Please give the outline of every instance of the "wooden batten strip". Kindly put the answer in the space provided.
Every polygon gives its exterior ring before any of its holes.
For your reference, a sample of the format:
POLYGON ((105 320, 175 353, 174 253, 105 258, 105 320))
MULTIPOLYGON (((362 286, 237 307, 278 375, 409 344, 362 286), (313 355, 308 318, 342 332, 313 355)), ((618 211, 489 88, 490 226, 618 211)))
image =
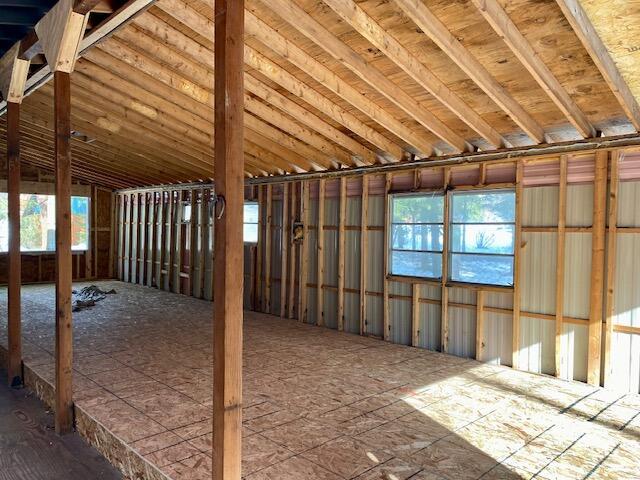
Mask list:
POLYGON ((191 296, 197 297, 197 293, 195 289, 195 280, 197 252, 197 237, 198 215, 198 190, 194 189, 191 192, 190 202, 191 210, 189 228, 190 226, 189 245, 189 284, 188 291, 191 296))
POLYGON ((591 385, 600 386, 601 368, 602 315, 603 297, 606 224, 607 178, 607 172, 608 152, 602 151, 596 153, 595 162, 592 249, 591 280, 589 327, 589 338, 587 372, 587 382, 591 385))
POLYGON ((412 318, 411 322, 412 332, 412 341, 411 345, 415 347, 420 346, 420 293, 421 284, 412 284, 412 318))
POLYGON ((289 184, 285 182, 282 186, 283 191, 282 196, 281 237, 281 272, 280 295, 280 317, 284 318, 286 313, 287 293, 288 260, 289 252, 289 232, 290 228, 289 224, 290 220, 289 209, 289 184))
POLYGON ((360 289, 361 293, 360 298, 360 335, 365 335, 367 330, 367 307, 365 291, 366 292, 368 258, 368 234, 367 234, 369 203, 369 176, 362 176, 362 183, 361 209, 360 252, 360 289))
POLYGON ((266 253, 264 242, 265 242, 265 194, 266 186, 262 185, 258 185, 258 230, 257 249, 256 272, 256 283, 254 303, 255 309, 259 311, 263 311, 264 300, 263 293, 263 286, 264 284, 262 276, 264 257, 266 253))
POLYGON ((296 269, 296 263, 297 245, 294 240, 293 229, 293 223, 295 219, 299 218, 297 213, 296 190, 297 185, 292 182, 290 189, 290 207, 291 211, 290 216, 292 220, 289 223, 289 227, 285 234, 286 241, 289 243, 289 289, 287 317, 290 318, 294 318, 295 297, 296 281, 295 275, 296 269))
POLYGON ((485 306, 486 292, 483 290, 478 290, 476 297, 476 354, 475 358, 479 361, 482 361, 484 357, 485 340, 484 336, 485 314, 485 306))
POLYGON ((265 248, 264 271, 265 286, 263 304, 263 311, 267 313, 271 313, 271 290, 272 274, 271 270, 272 244, 272 238, 273 234, 272 229, 272 186, 270 183, 266 188, 266 221, 265 226, 266 230, 265 235, 265 248))
POLYGON ((301 202, 303 229, 303 239, 301 256, 300 281, 299 314, 299 321, 303 323, 307 321, 307 290, 308 272, 309 250, 309 232, 310 210, 309 206, 310 200, 310 187, 308 181, 301 182, 302 190, 301 202))
MULTIPOLYGON (((449 193, 445 193, 443 219, 444 219, 443 232, 443 246, 442 259, 441 288, 441 351, 447 354, 449 347, 449 336, 448 293, 447 283, 449 268, 449 237, 450 197, 449 193)), ((451 170, 448 166, 443 169, 443 191, 447 192, 451 179, 451 170)))
MULTIPOLYGON (((325 218, 325 193, 326 185, 324 179, 320 179, 318 183, 317 231, 317 285, 322 285, 324 282, 324 271, 325 267, 324 263, 324 231, 323 227, 325 218)), ((323 327, 325 323, 324 306, 324 297, 322 288, 316 288, 317 297, 316 306, 316 324, 323 327)))
POLYGON ((393 174, 389 173, 384 174, 385 185, 384 196, 384 233, 383 246, 384 250, 383 255, 383 277, 382 281, 383 287, 383 339, 389 341, 391 328, 389 306, 389 285, 387 276, 389 272, 389 241, 391 218, 392 214, 389 199, 389 193, 391 189, 393 174))
POLYGON ((512 365, 514 369, 519 369, 520 338, 520 319, 521 297, 521 283, 520 279, 522 259, 522 214, 523 192, 523 182, 524 166, 521 159, 516 162, 516 179, 515 202, 515 226, 514 249, 513 288, 512 346, 512 365))
POLYGON ((565 353, 562 346, 564 305, 564 279, 565 273, 566 217, 568 157, 565 155, 560 156, 560 169, 558 211, 557 242, 556 269, 556 304, 555 313, 556 317, 555 326, 555 375, 561 378, 563 365, 565 361, 565 353))
POLYGON ((346 242, 345 227, 347 207, 347 179, 343 177, 339 179, 340 184, 340 188, 338 238, 338 266, 337 279, 338 283, 337 296, 337 315, 338 331, 344 331, 344 304, 345 266, 345 250, 346 242))

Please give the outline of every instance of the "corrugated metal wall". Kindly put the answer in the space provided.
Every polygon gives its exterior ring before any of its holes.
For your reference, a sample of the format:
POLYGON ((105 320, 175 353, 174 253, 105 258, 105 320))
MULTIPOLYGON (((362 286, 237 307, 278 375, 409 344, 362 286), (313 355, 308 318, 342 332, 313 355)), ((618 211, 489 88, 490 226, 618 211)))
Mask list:
MULTIPOLYGON (((525 165, 521 200, 520 309, 519 349, 514 354, 513 323, 513 290, 452 284, 447 287, 448 352, 452 354, 510 367, 515 357, 520 369, 552 375, 557 372, 564 379, 587 381, 589 331, 594 190, 593 157, 581 156, 568 162, 562 331, 558 341, 562 350, 562 363, 556 368, 556 285, 559 202, 558 159, 525 165), (477 332, 479 287, 484 291, 483 328, 477 332)), ((385 308, 388 315, 388 338, 390 342, 435 350, 442 348, 442 308, 443 286, 435 282, 412 285, 413 279, 385 278, 385 180, 383 175, 372 175, 369 180, 367 225, 362 226, 362 177, 349 177, 346 181, 346 214, 344 220, 344 308, 343 327, 346 332, 359 334, 361 326, 361 234, 367 238, 364 335, 384 338, 385 308), (389 301, 384 305, 385 281, 389 301)), ((611 338, 611 385, 623 391, 640 392, 640 191, 640 181, 625 177, 627 157, 620 162, 621 180, 619 184, 613 307, 614 332, 611 338)), ((294 248, 283 224, 283 189, 281 184, 270 185, 271 211, 266 212, 265 187, 258 196, 253 188, 252 198, 260 197, 261 240, 257 248, 245 245, 245 285, 250 282, 251 290, 245 287, 245 307, 280 314, 281 288, 285 288, 286 307, 293 301, 293 314, 299 318, 300 292, 301 247, 294 248), (282 285, 282 251, 294 249, 294 283, 290 278, 282 285), (266 234, 270 244, 268 274, 265 253, 266 234), (265 302, 267 276, 270 280, 270 302, 265 302), (256 278, 256 258, 260 275, 256 278)), ((306 322, 317 325, 321 310, 326 328, 338 328, 340 189, 338 180, 327 180, 325 186, 322 254, 318 250, 318 181, 309 181, 308 223, 306 236, 307 272, 302 290, 306 293, 306 322), (322 306, 317 306, 318 257, 324 265, 322 306)), ((195 264, 195 289, 210 299, 212 290, 212 226, 196 212, 196 235, 200 238, 204 227, 209 232, 195 243, 196 257, 205 259, 205 271, 201 273, 202 264, 195 264)), ((118 199, 122 209, 119 249, 139 258, 138 228, 132 228, 139 214, 138 206, 129 204, 133 198, 121 193, 118 199)), ((407 191, 420 180, 433 187, 442 177, 442 170, 425 170, 419 175, 400 173, 390 180, 393 191, 407 191)), ((498 163, 485 169, 484 178, 502 187, 515 180, 515 167, 498 163)), ((293 221, 303 220, 302 182, 290 183, 288 217, 293 221)), ((166 259, 154 282, 168 290, 168 258, 172 239, 179 238, 179 225, 173 225, 173 236, 165 239, 165 256, 158 247, 156 257, 166 259)), ((469 173, 468 166, 463 175, 453 175, 456 185, 476 184, 483 172, 469 173)), ((135 282, 137 263, 118 265, 119 278, 135 282)), ((180 292, 180 271, 174 271, 173 289, 180 292)), ((150 239, 143 239, 142 248, 149 248, 150 239)), ((165 217, 165 225, 168 230, 172 222, 165 217)))

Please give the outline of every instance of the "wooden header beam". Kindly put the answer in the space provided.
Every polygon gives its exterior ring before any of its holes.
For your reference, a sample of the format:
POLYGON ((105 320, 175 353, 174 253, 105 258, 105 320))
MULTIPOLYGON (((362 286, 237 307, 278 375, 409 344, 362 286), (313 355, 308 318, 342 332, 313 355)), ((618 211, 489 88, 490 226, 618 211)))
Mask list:
POLYGON ((29 69, 30 61, 19 58, 20 46, 20 42, 17 42, 0 60, 0 91, 5 102, 21 103, 23 98, 29 69))

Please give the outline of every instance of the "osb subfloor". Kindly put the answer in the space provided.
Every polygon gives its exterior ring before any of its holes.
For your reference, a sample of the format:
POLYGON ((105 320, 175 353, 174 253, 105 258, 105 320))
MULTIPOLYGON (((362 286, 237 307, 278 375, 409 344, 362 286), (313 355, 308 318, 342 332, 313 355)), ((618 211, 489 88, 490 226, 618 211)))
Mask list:
MULTIPOLYGON (((581 478, 640 479, 640 396, 616 394, 584 385, 482 364, 470 360, 392 344, 249 312, 245 313, 243 471, 246 480, 433 479, 581 478)), ((118 282, 101 282, 102 288, 114 288, 118 291, 92 309, 75 314, 75 402, 92 417, 175 480, 211 479, 211 420, 212 400, 211 303, 118 282)), ((52 285, 24 288, 24 330, 26 363, 44 379, 53 382, 54 306, 52 285)), ((0 309, 7 309, 5 296, 0 309)))

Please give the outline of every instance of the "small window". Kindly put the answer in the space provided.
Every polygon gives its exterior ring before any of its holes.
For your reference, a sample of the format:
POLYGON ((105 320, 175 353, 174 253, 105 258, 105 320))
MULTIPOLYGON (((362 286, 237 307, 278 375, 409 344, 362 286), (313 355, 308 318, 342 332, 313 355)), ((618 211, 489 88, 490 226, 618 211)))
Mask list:
POLYGON ((244 202, 244 228, 243 232, 244 238, 244 242, 249 243, 257 243, 258 239, 258 228, 259 208, 257 202, 244 202))
MULTIPOLYGON (((20 246, 22 252, 42 252, 55 251, 55 196, 23 193, 20 197, 20 246)), ((72 251, 83 251, 88 249, 89 235, 89 198, 72 196, 71 201, 71 215, 72 251)), ((8 208, 7 193, 2 192, 0 196, 0 251, 4 252, 8 251, 8 208)))
POLYGON ((396 275, 439 279, 442 275, 443 228, 443 221, 444 197, 440 194, 424 194, 412 195, 395 195, 391 197, 390 265, 390 273, 396 275))
POLYGON ((484 191, 482 192, 455 192, 451 194, 450 233, 450 252, 449 273, 451 281, 506 286, 513 286, 514 237, 515 227, 515 193, 511 191, 484 191))

